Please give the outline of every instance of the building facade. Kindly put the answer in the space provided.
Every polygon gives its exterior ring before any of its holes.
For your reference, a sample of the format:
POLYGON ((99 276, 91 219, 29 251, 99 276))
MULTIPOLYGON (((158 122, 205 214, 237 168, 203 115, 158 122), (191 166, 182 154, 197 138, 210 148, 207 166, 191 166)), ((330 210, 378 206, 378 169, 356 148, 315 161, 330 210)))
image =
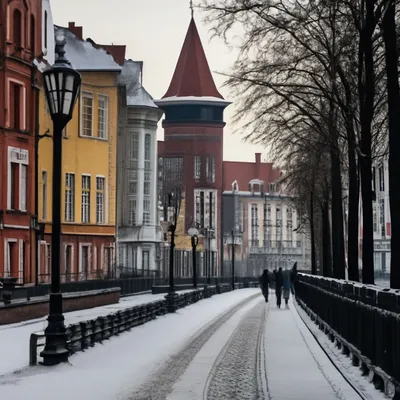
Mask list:
POLYGON ((37 98, 40 85, 40 74, 34 65, 36 59, 42 57, 42 0, 14 0, 0 2, 0 104, 2 105, 0 113, 0 175, 2 184, 0 190, 0 276, 12 276, 18 278, 18 283, 25 284, 34 282, 35 270, 35 229, 37 223, 35 209, 35 141, 37 129, 37 98))
POLYGON ((143 63, 129 60, 123 62, 123 68, 118 82, 124 89, 124 97, 121 101, 119 120, 117 170, 118 181, 117 236, 117 264, 119 274, 129 276, 159 276, 161 263, 163 235, 158 216, 157 171, 157 124, 162 115, 162 111, 155 105, 152 98, 142 85, 143 63))
MULTIPOLYGON (((82 28, 70 23, 68 28, 54 27, 53 34, 65 36, 67 41, 65 48, 67 57, 74 68, 80 72, 82 77, 81 93, 74 110, 73 117, 63 132, 62 209, 62 256, 61 275, 63 281, 95 279, 115 276, 116 195, 116 172, 118 109, 118 78, 122 69, 110 54, 90 40, 83 40, 82 28)), ((39 214, 42 230, 38 244, 38 283, 47 283, 50 279, 52 201, 51 203, 52 183, 52 139, 44 136, 39 144, 38 190, 39 194, 39 214)), ((52 134, 52 123, 43 92, 40 93, 40 134, 52 134)))
POLYGON ((224 274, 230 275, 231 271, 232 252, 235 251, 235 276, 259 276, 264 269, 274 270, 280 268, 291 268, 296 261, 300 270, 309 269, 311 264, 310 255, 311 257, 310 243, 305 235, 296 231, 299 218, 290 197, 281 192, 282 187, 279 182, 280 171, 274 169, 272 163, 261 163, 261 153, 256 153, 255 163, 241 162, 224 162, 224 172, 223 213, 224 251, 223 256, 224 274))
POLYGON ((192 17, 170 85, 162 99, 154 102, 166 113, 163 121, 164 141, 159 143, 159 176, 160 200, 164 210, 163 220, 167 217, 168 197, 176 188, 180 188, 182 193, 180 212, 180 223, 177 231, 176 248, 178 265, 184 265, 187 254, 191 249, 190 237, 187 233, 190 227, 196 227, 200 233, 199 253, 205 253, 206 258, 202 257, 201 271, 207 270, 208 275, 219 275, 217 254, 220 247, 221 227, 220 213, 221 207, 223 151, 223 129, 225 125, 223 118, 224 109, 231 103, 227 102, 216 88, 197 29, 194 19, 192 17))

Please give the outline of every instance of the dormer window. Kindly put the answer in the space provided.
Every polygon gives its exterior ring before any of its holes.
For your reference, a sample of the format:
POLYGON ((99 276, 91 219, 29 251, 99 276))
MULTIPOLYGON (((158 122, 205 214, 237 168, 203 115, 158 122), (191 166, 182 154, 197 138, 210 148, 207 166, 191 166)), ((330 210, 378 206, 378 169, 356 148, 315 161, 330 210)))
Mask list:
POLYGON ((250 192, 254 193, 257 192, 262 193, 263 191, 264 182, 262 180, 258 179, 254 179, 249 182, 249 188, 250 192))
POLYGON ((16 9, 14 10, 13 19, 13 42, 16 48, 19 49, 22 47, 22 15, 20 11, 21 10, 16 9))
POLYGON ((238 192, 239 190, 237 181, 235 180, 232 184, 232 191, 234 192, 238 192))

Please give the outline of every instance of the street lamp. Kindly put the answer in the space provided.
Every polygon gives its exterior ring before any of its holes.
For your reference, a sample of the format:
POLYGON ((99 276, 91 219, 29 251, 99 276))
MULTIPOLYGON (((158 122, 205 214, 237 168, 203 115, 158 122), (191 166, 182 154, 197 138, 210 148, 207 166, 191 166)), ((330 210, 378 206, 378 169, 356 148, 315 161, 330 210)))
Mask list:
POLYGON ((231 266, 232 270, 231 272, 232 286, 232 290, 235 290, 235 242, 234 244, 235 240, 234 229, 231 230, 232 246, 232 250, 231 248, 232 254, 231 266))
POLYGON ((40 354, 44 365, 53 365, 68 361, 68 351, 66 345, 66 331, 62 309, 62 295, 60 289, 60 265, 61 243, 61 193, 62 171, 62 130, 72 118, 73 109, 80 91, 81 77, 79 73, 71 67, 70 62, 64 57, 66 40, 64 36, 57 36, 55 49, 56 57, 55 65, 43 72, 44 88, 53 124, 53 160, 52 201, 53 205, 52 209, 51 260, 52 266, 51 287, 48 322, 45 332, 46 343, 44 349, 40 354))
POLYGON ((176 300, 178 296, 175 291, 174 280, 174 262, 175 240, 175 234, 176 230, 179 211, 179 198, 178 200, 179 193, 173 190, 172 192, 168 194, 168 210, 172 209, 173 211, 172 220, 168 229, 171 233, 170 249, 169 260, 169 288, 168 293, 165 297, 167 301, 167 312, 175 312, 177 308, 176 300))
POLYGON ((191 236, 192 254, 193 274, 193 287, 197 289, 197 274, 196 255, 196 248, 198 244, 199 239, 198 238, 198 230, 195 228, 190 228, 187 233, 191 236))

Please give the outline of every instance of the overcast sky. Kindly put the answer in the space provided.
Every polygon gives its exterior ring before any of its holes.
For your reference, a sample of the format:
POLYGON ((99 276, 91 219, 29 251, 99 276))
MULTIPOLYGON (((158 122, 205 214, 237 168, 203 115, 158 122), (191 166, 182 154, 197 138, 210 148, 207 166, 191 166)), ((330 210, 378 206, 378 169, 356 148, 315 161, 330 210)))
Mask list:
MULTIPOLYGON (((144 86, 154 98, 160 98, 165 94, 170 82, 190 20, 189 0, 51 0, 52 11, 55 24, 67 26, 69 22, 74 22, 79 26, 83 26, 83 38, 92 38, 95 42, 103 44, 125 44, 127 48, 126 58, 144 62, 144 86)), ((219 39, 210 39, 209 27, 204 25, 202 16, 199 11, 195 9, 195 18, 205 51, 217 86, 225 98, 229 100, 228 88, 220 88, 225 80, 215 72, 227 72, 235 59, 236 55, 219 39)), ((253 161, 255 152, 263 152, 263 160, 266 156, 264 148, 242 142, 241 134, 232 134, 238 128, 231 123, 234 106, 230 105, 225 113, 225 120, 227 124, 224 137, 224 160, 253 161)), ((162 139, 162 131, 160 127, 159 135, 162 139)))

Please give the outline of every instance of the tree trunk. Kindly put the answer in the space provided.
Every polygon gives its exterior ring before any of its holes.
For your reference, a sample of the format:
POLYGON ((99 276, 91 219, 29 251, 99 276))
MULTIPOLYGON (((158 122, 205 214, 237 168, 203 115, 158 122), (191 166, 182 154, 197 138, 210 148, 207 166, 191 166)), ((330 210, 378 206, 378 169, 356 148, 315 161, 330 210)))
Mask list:
MULTIPOLYGON (((340 159, 337 146, 337 138, 333 137, 332 140, 333 142, 331 146, 331 169, 332 191, 332 203, 331 207, 332 219, 332 250, 333 272, 333 277, 340 279, 345 279, 345 264, 344 241, 343 209, 342 198, 342 187, 341 176, 340 159)), ((334 126, 333 129, 336 133, 336 129, 334 126)))
POLYGON ((348 175, 349 183, 348 204, 348 279, 354 281, 359 281, 358 249, 358 242, 359 220, 358 216, 359 210, 359 189, 358 170, 355 149, 355 137, 352 122, 351 120, 347 122, 348 126, 347 130, 348 142, 348 163, 349 161, 348 175))
POLYGON ((360 107, 361 133, 361 139, 360 144, 362 155, 360 159, 361 183, 362 210, 363 228, 362 253, 362 277, 363 283, 374 284, 373 245, 373 220, 372 197, 372 162, 371 153, 372 135, 371 128, 374 111, 375 79, 374 72, 373 45, 372 37, 375 26, 374 5, 372 0, 365 0, 366 12, 366 16, 364 26, 360 36, 360 57, 364 57, 364 62, 359 63, 362 69, 359 73, 360 107))
POLYGON ((388 7, 384 15, 382 24, 385 47, 386 73, 387 77, 388 103, 389 148, 389 195, 391 222, 391 254, 390 277, 390 284, 391 288, 400 289, 400 185, 400 158, 398 152, 400 148, 400 104, 398 76, 398 71, 397 67, 398 63, 397 42, 395 15, 395 0, 389 0, 388 7))
POLYGON ((329 204, 327 200, 321 207, 322 221, 322 242, 323 252, 322 250, 323 256, 323 275, 327 277, 332 277, 332 265, 331 242, 330 230, 329 211, 329 204))
POLYGON ((310 224, 311 246, 311 271, 312 275, 316 275, 317 274, 316 261, 315 240, 315 234, 314 213, 314 194, 315 193, 311 192, 310 197, 310 224))

